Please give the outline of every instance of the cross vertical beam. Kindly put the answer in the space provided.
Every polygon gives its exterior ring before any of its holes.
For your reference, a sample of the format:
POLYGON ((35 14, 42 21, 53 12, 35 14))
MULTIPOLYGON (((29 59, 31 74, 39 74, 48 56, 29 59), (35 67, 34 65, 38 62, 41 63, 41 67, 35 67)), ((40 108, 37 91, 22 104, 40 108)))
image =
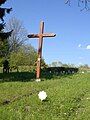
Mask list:
POLYGON ((41 69, 41 65, 42 53, 43 37, 54 37, 57 35, 53 33, 45 33, 44 35, 44 23, 42 20, 40 23, 40 33, 38 34, 29 34, 28 37, 31 38, 39 38, 39 39, 38 43, 39 41, 38 49, 38 56, 37 63, 36 74, 36 78, 39 79, 40 79, 40 75, 41 71, 40 73, 41 69))
POLYGON ((36 77, 37 79, 41 79, 40 78, 41 64, 42 52, 42 50, 43 38, 42 34, 43 36, 44 28, 44 23, 45 22, 41 21, 40 26, 40 33, 39 40, 38 53, 38 57, 37 64, 36 77))

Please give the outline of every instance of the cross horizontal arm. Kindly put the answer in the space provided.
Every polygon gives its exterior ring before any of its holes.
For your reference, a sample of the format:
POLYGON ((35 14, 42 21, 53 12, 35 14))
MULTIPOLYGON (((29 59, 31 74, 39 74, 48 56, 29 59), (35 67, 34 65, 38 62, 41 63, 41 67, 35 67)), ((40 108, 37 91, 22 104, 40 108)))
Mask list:
POLYGON ((39 38, 40 36, 45 37, 55 37, 57 35, 53 33, 47 33, 45 34, 29 34, 28 37, 31 38, 39 38))
POLYGON ((39 38, 39 35, 37 34, 30 34, 26 37, 31 38, 39 38))
POLYGON ((47 33, 42 35, 44 37, 55 37, 57 35, 53 33, 47 33))

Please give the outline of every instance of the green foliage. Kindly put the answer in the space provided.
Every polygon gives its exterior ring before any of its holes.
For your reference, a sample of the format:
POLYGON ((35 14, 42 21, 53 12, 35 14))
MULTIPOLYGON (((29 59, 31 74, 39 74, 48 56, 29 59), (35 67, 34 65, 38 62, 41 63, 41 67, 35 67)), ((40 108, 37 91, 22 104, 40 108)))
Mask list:
MULTIPOLYGON (((21 69, 18 70, 21 71, 32 71, 36 69, 37 59, 37 51, 34 49, 35 48, 30 45, 24 45, 20 47, 20 49, 16 52, 11 52, 10 57, 10 61, 9 59, 10 65, 11 67, 16 66, 21 69)), ((44 67, 48 67, 47 66, 44 61, 43 58, 41 64, 42 68, 44 67)))
POLYGON ((37 54, 34 48, 30 45, 31 46, 24 45, 21 47, 20 48, 18 51, 19 52, 12 52, 10 55, 10 66, 30 66, 34 65, 35 62, 37 58, 37 54))
POLYGON ((0 58, 0 67, 2 67, 3 59, 4 58, 0 58))
POLYGON ((0 41, 0 58, 8 56, 9 50, 9 44, 7 39, 6 39, 2 41, 0 41))
POLYGON ((77 74, 75 75, 66 77, 62 77, 61 79, 44 80, 44 81, 38 83, 36 82, 8 82, 0 83, 0 119, 3 120, 47 120, 89 120, 90 118, 90 74, 77 74), (38 95, 39 91, 41 91, 43 90, 47 93, 47 97, 48 96, 46 100, 42 102, 39 100, 38 95))
POLYGON ((7 0, 0 0, 0 66, 2 66, 2 61, 6 58, 7 60, 9 52, 9 46, 10 48, 9 43, 7 39, 10 35, 11 37, 12 30, 9 32, 4 32, 5 23, 4 22, 4 17, 6 13, 11 13, 9 12, 13 9, 11 8, 2 8, 1 5, 5 3, 7 0))

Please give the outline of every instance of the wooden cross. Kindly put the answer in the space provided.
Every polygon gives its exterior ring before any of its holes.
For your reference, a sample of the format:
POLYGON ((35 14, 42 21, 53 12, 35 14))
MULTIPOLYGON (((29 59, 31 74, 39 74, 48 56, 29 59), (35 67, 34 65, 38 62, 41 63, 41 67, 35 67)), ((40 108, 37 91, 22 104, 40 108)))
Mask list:
POLYGON ((42 20, 40 23, 40 33, 38 34, 29 34, 28 37, 31 38, 39 38, 39 42, 38 51, 38 56, 37 63, 36 76, 37 79, 40 79, 40 75, 41 65, 42 54, 42 50, 43 38, 46 37, 54 37, 57 35, 53 33, 44 33, 44 23, 42 20))

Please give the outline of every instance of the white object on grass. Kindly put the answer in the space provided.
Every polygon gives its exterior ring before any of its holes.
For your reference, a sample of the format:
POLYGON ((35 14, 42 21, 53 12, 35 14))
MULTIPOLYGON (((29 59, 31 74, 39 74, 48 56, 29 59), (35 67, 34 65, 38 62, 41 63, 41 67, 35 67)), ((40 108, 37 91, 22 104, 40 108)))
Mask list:
POLYGON ((42 80, 40 79, 36 79, 36 82, 40 82, 42 80))
POLYGON ((84 71, 81 72, 84 74, 84 71))
POLYGON ((39 99, 42 101, 46 99, 47 97, 47 96, 46 92, 42 91, 40 91, 38 95, 39 99))

